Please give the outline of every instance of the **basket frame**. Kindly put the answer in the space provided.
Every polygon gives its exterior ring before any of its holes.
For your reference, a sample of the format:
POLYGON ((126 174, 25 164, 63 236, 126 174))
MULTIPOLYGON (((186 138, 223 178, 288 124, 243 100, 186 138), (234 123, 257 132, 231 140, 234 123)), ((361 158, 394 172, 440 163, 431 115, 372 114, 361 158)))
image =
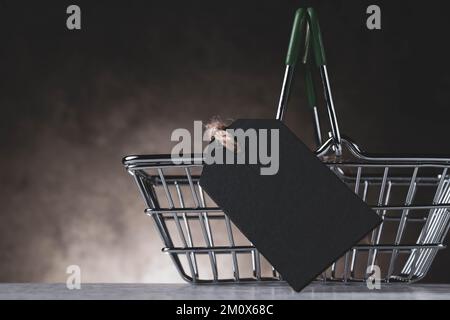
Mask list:
MULTIPOLYGON (((354 262, 355 256, 362 252, 369 252, 365 269, 374 268, 377 256, 383 253, 390 255, 389 271, 380 280, 385 283, 409 283, 419 281, 425 277, 438 251, 445 248, 443 242, 450 226, 450 158, 434 157, 378 157, 362 154, 356 144, 343 137, 342 142, 346 156, 336 156, 332 139, 328 140, 320 149, 316 151, 316 155, 345 182, 351 184, 355 192, 361 194, 358 188, 381 185, 377 196, 386 200, 387 186, 403 185, 409 189, 403 203, 395 205, 381 201, 370 206, 382 217, 383 221, 378 230, 382 230, 387 222, 400 221, 395 241, 391 243, 380 243, 380 231, 373 236, 370 243, 356 245, 344 255, 344 271, 341 276, 336 274, 336 262, 331 265, 328 274, 322 274, 318 280, 348 283, 366 281, 372 274, 368 272, 357 278, 354 262), (420 204, 413 203, 413 189, 419 186, 428 186, 435 187, 433 202, 420 204), (406 244, 400 242, 408 225, 414 222, 424 223, 421 233, 416 243, 406 244), (399 254, 408 254, 409 258, 399 272, 394 272, 399 254), (391 176, 388 170, 404 169, 413 171, 411 176, 391 176), (357 169, 356 177, 344 175, 339 171, 350 167, 357 169), (441 174, 433 176, 419 175, 419 172, 430 168, 441 174), (374 169, 382 171, 383 175, 365 176, 364 171, 374 169), (409 213, 415 211, 426 211, 422 218, 410 217, 409 213)), ((203 192, 198 183, 199 176, 194 176, 190 172, 193 168, 203 166, 198 163, 201 157, 193 155, 188 162, 185 156, 182 163, 168 155, 152 155, 148 156, 131 156, 124 158, 123 163, 128 171, 134 178, 147 205, 145 213, 152 218, 164 244, 162 251, 170 256, 180 276, 188 282, 201 283, 240 283, 260 281, 279 281, 283 278, 272 268, 272 277, 261 276, 261 260, 259 251, 252 245, 240 246, 235 244, 230 220, 219 207, 209 207, 205 205, 203 192), (193 219, 201 223, 205 242, 203 246, 195 246, 192 241, 186 240, 183 246, 174 246, 174 234, 170 232, 167 223, 171 221, 188 224, 187 220, 193 219), (161 205, 155 188, 163 188, 166 199, 172 199, 173 193, 170 187, 188 183, 193 196, 197 198, 195 207, 181 207, 176 205, 173 199, 168 201, 168 206, 161 205), (209 221, 223 219, 230 242, 227 246, 214 245, 214 234, 210 231, 209 221), (212 278, 200 278, 193 262, 197 255, 209 255, 212 278), (221 278, 218 270, 222 267, 216 263, 215 255, 231 255, 233 262, 233 277, 221 278), (252 262, 252 277, 241 277, 236 256, 250 253, 252 262), (170 168, 184 169, 186 177, 165 175, 170 168), (185 256, 188 262, 187 266, 180 261, 180 256, 185 256), (153 170, 155 174, 148 174, 146 170, 153 170)), ((361 192, 364 200, 366 192, 361 192)))

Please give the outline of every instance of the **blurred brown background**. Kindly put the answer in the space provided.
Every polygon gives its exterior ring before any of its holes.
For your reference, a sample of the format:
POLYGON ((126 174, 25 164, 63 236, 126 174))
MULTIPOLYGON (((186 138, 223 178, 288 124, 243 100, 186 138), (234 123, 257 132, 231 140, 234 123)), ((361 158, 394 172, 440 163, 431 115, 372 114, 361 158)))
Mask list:
MULTIPOLYGON (((449 129, 450 49, 445 41, 450 29, 446 2, 434 0, 424 4, 414 1, 260 1, 136 1, 0 1, 0 220, 0 282, 42 281, 63 282, 67 265, 78 264, 82 269, 82 280, 88 282, 176 282, 180 280, 168 257, 160 254, 161 242, 151 221, 142 213, 144 205, 133 182, 121 165, 121 158, 128 154, 151 153, 167 153, 171 151, 170 133, 178 127, 192 128, 193 120, 207 120, 216 114, 226 118, 274 117, 283 71, 283 63, 295 8, 311 4, 317 9, 321 23, 341 130, 369 152, 450 154, 449 129), (369 4, 379 4, 382 10, 382 31, 370 31, 365 27, 366 9, 369 4), (82 9, 82 31, 66 30, 66 7, 74 2, 82 9)), ((290 104, 287 123, 306 142, 312 146, 313 138, 310 116, 300 91, 296 90, 290 104)), ((450 249, 438 255, 428 281, 449 282, 450 249)), ((297 90, 302 86, 301 78, 296 84, 297 90)))

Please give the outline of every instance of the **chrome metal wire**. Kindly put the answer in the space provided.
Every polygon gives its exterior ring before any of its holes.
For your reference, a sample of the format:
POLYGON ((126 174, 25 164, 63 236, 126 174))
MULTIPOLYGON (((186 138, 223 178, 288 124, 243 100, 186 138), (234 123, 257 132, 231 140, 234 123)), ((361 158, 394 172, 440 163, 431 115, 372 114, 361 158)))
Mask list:
MULTIPOLYGON (((342 138, 343 154, 338 157, 330 146, 319 149, 316 155, 334 172, 364 201, 383 219, 382 224, 360 243, 356 245, 318 277, 318 281, 364 282, 376 266, 380 267, 383 283, 411 283, 425 277, 438 251, 444 248, 443 242, 450 228, 450 178, 449 173, 450 159, 433 157, 413 158, 370 157, 360 152, 359 148, 347 139, 342 138)), ((216 206, 199 185, 202 164, 177 164, 167 155, 151 156, 132 156, 124 159, 124 165, 134 177, 147 207, 145 211, 153 220, 164 244, 163 252, 169 254, 178 272, 186 281, 200 283, 242 283, 252 281, 281 281, 282 277, 262 256, 258 251, 238 230, 220 208, 216 206), (227 262, 223 262, 222 258, 228 258, 227 262), (201 262, 200 257, 208 258, 201 262)))

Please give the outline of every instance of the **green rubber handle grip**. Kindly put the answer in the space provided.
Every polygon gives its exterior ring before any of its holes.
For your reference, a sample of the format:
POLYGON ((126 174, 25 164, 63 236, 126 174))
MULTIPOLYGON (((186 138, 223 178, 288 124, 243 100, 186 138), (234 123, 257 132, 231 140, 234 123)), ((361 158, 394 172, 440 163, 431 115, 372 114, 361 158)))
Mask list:
POLYGON ((303 64, 307 64, 309 57, 309 53, 311 45, 310 46, 311 39, 310 41, 311 35, 311 33, 309 23, 306 23, 305 33, 304 48, 304 53, 302 58, 302 62, 303 64))
POLYGON ((316 65, 320 67, 321 66, 326 65, 326 59, 322 39, 321 33, 318 21, 317 16, 313 8, 307 8, 308 17, 308 21, 311 29, 312 37, 311 35, 312 44, 316 65))
POLYGON ((301 35, 306 15, 306 10, 302 8, 298 8, 296 12, 292 29, 290 39, 288 50, 285 62, 287 66, 293 66, 296 64, 299 54, 301 46, 301 35))
POLYGON ((309 66, 306 66, 305 75, 305 85, 308 103, 311 108, 314 108, 317 104, 315 92, 314 85, 310 68, 309 66))

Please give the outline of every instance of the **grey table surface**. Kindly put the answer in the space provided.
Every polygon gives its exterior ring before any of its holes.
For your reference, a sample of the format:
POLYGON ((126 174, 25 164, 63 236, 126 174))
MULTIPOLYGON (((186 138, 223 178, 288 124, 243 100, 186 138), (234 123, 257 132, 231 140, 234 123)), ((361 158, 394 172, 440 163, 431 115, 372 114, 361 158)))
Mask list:
POLYGON ((266 300, 277 299, 360 299, 364 300, 373 299, 450 299, 450 285, 411 284, 407 285, 382 285, 380 289, 369 290, 365 285, 322 284, 314 283, 305 288, 302 292, 297 293, 285 284, 202 285, 176 284, 82 284, 80 289, 68 290, 65 284, 9 283, 1 283, 0 288, 0 299, 87 299, 143 299, 147 300, 158 299, 189 299, 200 300, 214 299, 247 300, 258 299, 266 300))

